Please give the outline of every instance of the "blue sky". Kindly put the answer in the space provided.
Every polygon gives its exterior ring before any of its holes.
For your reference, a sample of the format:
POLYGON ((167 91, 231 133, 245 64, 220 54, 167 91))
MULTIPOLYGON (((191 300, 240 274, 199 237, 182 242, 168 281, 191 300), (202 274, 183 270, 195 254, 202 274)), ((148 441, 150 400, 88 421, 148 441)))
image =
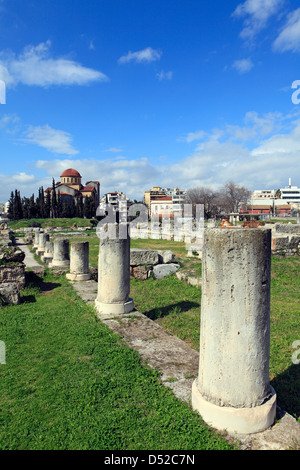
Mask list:
POLYGON ((5 83, 5 103, 0 103, 0 202, 5 202, 13 189, 19 189, 22 196, 29 196, 41 186, 45 188, 67 168, 75 168, 83 175, 83 181, 100 180, 102 193, 121 189, 130 198, 142 199, 144 191, 155 185, 186 188, 206 186, 216 189, 232 180, 251 189, 276 189, 287 185, 290 176, 293 184, 300 186, 300 104, 294 98, 299 96, 291 84, 300 79, 300 2, 295 0, 209 0, 0 0, 0 80, 5 83))

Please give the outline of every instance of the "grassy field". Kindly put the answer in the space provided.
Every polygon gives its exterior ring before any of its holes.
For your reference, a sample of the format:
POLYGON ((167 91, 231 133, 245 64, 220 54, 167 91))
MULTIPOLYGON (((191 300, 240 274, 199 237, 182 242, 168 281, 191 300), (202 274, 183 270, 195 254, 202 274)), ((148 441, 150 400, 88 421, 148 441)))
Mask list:
POLYGON ((211 431, 196 413, 174 396, 171 391, 160 383, 158 373, 141 363, 138 353, 130 349, 97 318, 93 310, 78 297, 64 276, 55 278, 47 272, 43 280, 38 280, 33 274, 29 274, 29 283, 22 295, 23 301, 22 305, 2 307, 0 318, 0 337, 6 346, 6 364, 0 364, 0 450, 73 450, 177 450, 226 449, 232 448, 221 436, 211 431))
MULTIPOLYGON (((0 366, 0 449, 55 449, 164 450, 231 449, 229 445, 220 435, 213 433, 189 407, 175 398, 171 391, 160 384, 158 374, 141 362, 138 354, 127 346, 97 319, 92 309, 81 300, 64 277, 54 277, 48 272, 40 281, 31 274, 30 282, 23 293, 22 305, 2 308, 0 318, 0 340, 5 342, 7 350, 6 364, 0 366)), ((300 365, 292 364, 293 342, 300 339, 299 314, 300 258, 279 259, 273 257, 271 287, 271 334, 270 373, 271 383, 277 392, 279 405, 300 420, 300 365)), ((150 278, 145 281, 131 280, 131 292, 136 308, 195 349, 199 349, 201 289, 186 284, 173 276, 160 280, 150 278)), ((199 260, 186 258, 185 244, 159 240, 132 240, 131 246, 173 250, 184 266, 194 262, 200 271, 199 260)), ((93 235, 81 239, 90 243, 90 263, 97 267, 99 239, 93 235)), ((79 241, 77 237, 69 240, 79 241)))
MULTIPOLYGON (((300 323, 299 319, 300 305, 299 293, 300 289, 300 258, 280 258, 272 257, 271 292, 271 340, 270 363, 270 377, 272 386, 276 389, 279 405, 300 420, 300 365, 292 363, 292 355, 295 350, 292 347, 294 341, 300 340, 300 323)), ((172 276, 166 279, 158 280, 151 278, 146 281, 139 281, 134 278, 131 282, 131 295, 134 300, 137 309, 158 323, 171 333, 185 341, 194 349, 199 350, 201 289, 186 284, 172 276)), ((161 240, 140 240, 131 240, 131 247, 159 249, 172 249, 183 267, 193 263, 201 273, 201 264, 197 258, 186 258, 187 253, 184 243, 161 240)), ((75 240, 88 240, 90 248, 90 264, 97 267, 99 241, 96 235, 75 240)))
POLYGON ((78 218, 62 218, 52 219, 49 218, 45 219, 29 219, 31 220, 22 219, 17 221, 13 221, 9 222, 9 226, 12 230, 16 229, 20 229, 28 227, 35 226, 32 224, 40 224, 41 228, 54 227, 70 228, 75 223, 78 227, 82 227, 91 226, 90 219, 78 218))
MULTIPOLYGON (((277 392, 279 405, 300 421, 300 364, 292 363, 292 354, 296 351, 292 347, 294 341, 300 340, 300 322, 299 317, 300 313, 300 258, 281 258, 272 257, 271 292, 271 336, 270 359, 270 374, 271 384, 277 392)), ((135 305, 138 310, 157 322, 172 334, 176 335, 195 349, 199 350, 201 288, 187 285, 173 276, 161 280, 150 279, 146 281, 131 280, 131 295, 135 301, 135 305)))

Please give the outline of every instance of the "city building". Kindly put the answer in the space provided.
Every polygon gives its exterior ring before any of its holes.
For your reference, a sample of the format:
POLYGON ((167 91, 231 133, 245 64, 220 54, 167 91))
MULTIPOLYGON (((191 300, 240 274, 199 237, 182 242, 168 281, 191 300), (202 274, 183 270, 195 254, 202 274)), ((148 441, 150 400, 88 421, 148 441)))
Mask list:
MULTIPOLYGON (((83 186, 81 181, 82 177, 78 171, 71 168, 64 170, 60 177, 60 182, 55 183, 55 190, 56 194, 60 193, 62 203, 67 202, 69 205, 73 199, 77 202, 80 197, 82 197, 84 202, 84 197, 89 197, 93 199, 95 207, 96 209, 98 207, 100 199, 100 185, 99 181, 87 181, 83 186)), ((45 191, 45 198, 47 195, 47 193, 52 191, 52 187, 48 187, 45 191)))
POLYGON ((280 189, 280 198, 287 203, 293 204, 294 203, 300 205, 300 189, 296 186, 292 186, 291 181, 291 177, 289 180, 289 184, 287 187, 283 188, 280 189))
POLYGON ((172 196, 162 196, 164 197, 154 198, 152 199, 150 204, 151 206, 151 217, 168 217, 173 218, 174 216, 174 207, 173 203, 172 196))
POLYGON ((164 189, 159 186, 154 186, 151 190, 145 191, 144 196, 144 203, 147 205, 148 209, 149 216, 153 215, 152 214, 152 201, 160 198, 171 197, 172 205, 172 213, 180 210, 182 207, 185 201, 186 190, 182 190, 178 188, 172 188, 174 189, 168 188, 164 189))
POLYGON ((247 209, 249 213, 257 214, 270 213, 274 215, 286 215, 290 213, 294 210, 300 210, 300 189, 296 186, 292 186, 290 177, 289 181, 289 185, 284 188, 269 190, 256 190, 251 193, 251 198, 248 202, 247 209))
POLYGON ((103 216, 104 213, 108 211, 108 206, 110 206, 114 212, 118 211, 123 214, 126 219, 127 217, 127 213, 129 206, 133 203, 126 196, 125 194, 119 191, 115 191, 115 192, 106 193, 101 197, 99 206, 100 210, 100 212, 103 216))

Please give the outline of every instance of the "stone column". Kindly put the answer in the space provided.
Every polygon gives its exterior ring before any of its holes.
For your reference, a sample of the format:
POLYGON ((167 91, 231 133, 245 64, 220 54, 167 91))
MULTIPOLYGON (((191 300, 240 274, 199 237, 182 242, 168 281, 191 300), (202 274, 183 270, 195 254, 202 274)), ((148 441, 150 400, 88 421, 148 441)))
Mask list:
POLYGON ((54 246, 52 241, 47 241, 45 245, 45 251, 41 258, 42 261, 48 264, 52 261, 53 257, 54 246))
POLYGON ((56 238, 54 241, 53 259, 49 266, 50 267, 67 267, 70 265, 69 248, 69 239, 60 238, 56 238))
POLYGON ((133 300, 129 298, 130 286, 130 239, 128 231, 128 224, 124 223, 109 223, 104 225, 101 232, 97 235, 100 236, 98 266, 98 294, 95 302, 95 306, 98 312, 102 314, 119 314, 128 313, 133 310, 134 306, 133 300))
POLYGON ((40 256, 42 256, 44 254, 45 250, 45 246, 47 241, 49 241, 49 234, 47 233, 40 233, 39 236, 39 241, 37 250, 37 254, 40 256))
POLYGON ((199 374, 192 387, 192 405, 209 425, 217 429, 244 434, 249 434, 263 431, 273 424, 276 412, 276 394, 269 381, 270 325, 270 278, 271 256, 271 231, 264 229, 227 229, 216 228, 205 230, 203 255, 199 374))
POLYGON ((39 241, 40 229, 36 228, 38 229, 34 229, 34 243, 32 248, 34 249, 32 250, 37 250, 37 249, 39 245, 39 241))
POLYGON ((85 281, 90 280, 91 277, 89 271, 89 242, 75 242, 71 244, 70 257, 70 273, 66 274, 67 279, 77 281, 85 281))

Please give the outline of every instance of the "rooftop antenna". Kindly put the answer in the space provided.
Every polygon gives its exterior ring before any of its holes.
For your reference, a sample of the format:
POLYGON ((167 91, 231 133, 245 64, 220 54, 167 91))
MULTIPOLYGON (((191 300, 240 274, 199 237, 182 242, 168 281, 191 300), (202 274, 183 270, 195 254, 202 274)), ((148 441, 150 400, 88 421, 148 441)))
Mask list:
POLYGON ((289 178, 289 187, 291 187, 291 178, 289 178))

